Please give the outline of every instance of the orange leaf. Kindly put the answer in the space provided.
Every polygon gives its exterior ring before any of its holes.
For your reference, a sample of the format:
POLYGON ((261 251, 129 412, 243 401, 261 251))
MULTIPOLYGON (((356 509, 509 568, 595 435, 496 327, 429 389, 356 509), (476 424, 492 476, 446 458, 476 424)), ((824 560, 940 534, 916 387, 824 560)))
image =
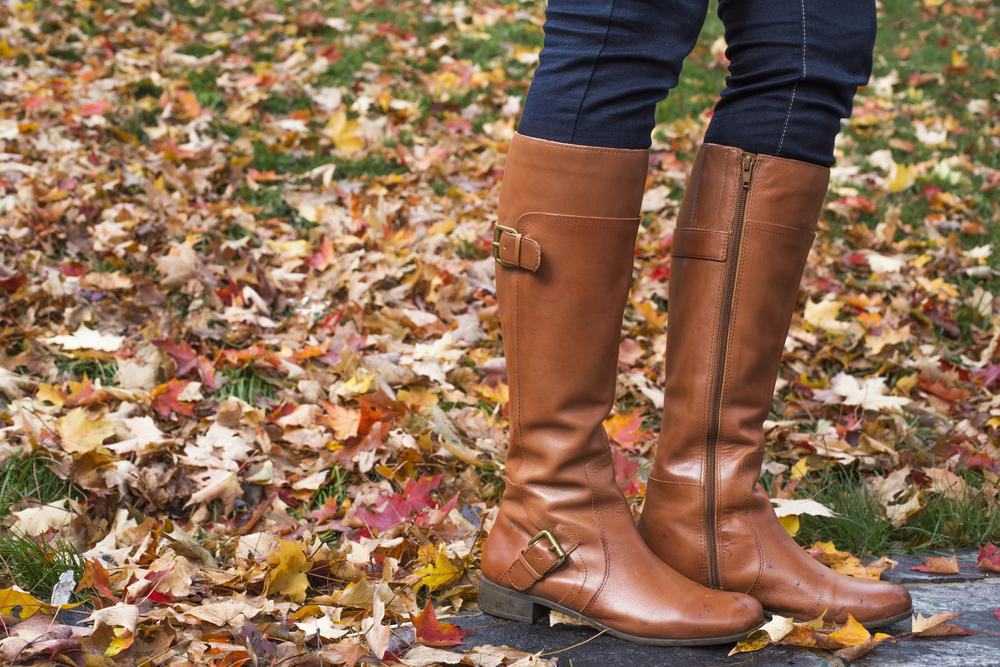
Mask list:
POLYGON ((959 566, 956 555, 952 554, 951 558, 939 557, 932 557, 924 558, 924 564, 919 566, 914 566, 910 569, 917 571, 930 573, 947 574, 959 574, 959 566))
POLYGON ((648 437, 649 431, 645 430, 642 424, 643 420, 641 410, 637 408, 625 414, 616 415, 605 421, 604 424, 610 438, 627 449, 634 450, 638 444, 648 437))
POLYGON ((184 116, 191 119, 198 117, 201 114, 202 110, 196 96, 189 91, 178 91, 175 97, 176 101, 179 105, 184 116))

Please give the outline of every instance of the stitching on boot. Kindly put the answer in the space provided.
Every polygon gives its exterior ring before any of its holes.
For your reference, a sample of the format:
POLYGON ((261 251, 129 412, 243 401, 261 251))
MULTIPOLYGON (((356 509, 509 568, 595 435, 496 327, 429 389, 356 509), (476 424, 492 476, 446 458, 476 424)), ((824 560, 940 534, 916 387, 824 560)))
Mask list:
POLYGON ((738 473, 739 477, 739 482, 743 485, 744 507, 744 513, 750 525, 752 535, 756 545, 758 556, 758 573, 753 583, 747 592, 749 594, 756 591, 762 579, 763 574, 764 560, 763 546, 759 538, 757 528, 749 509, 751 505, 752 495, 751 491, 752 487, 744 484, 745 465, 746 459, 741 459, 740 466, 738 473))
POLYGON ((604 556, 604 570, 601 584, 581 611, 581 613, 587 613, 594 602, 600 595, 604 588, 609 577, 610 571, 610 554, 604 526, 600 513, 597 511, 596 498, 596 494, 594 491, 594 481, 591 472, 591 466, 597 458, 586 464, 585 469, 591 493, 592 508, 600 533, 604 556))

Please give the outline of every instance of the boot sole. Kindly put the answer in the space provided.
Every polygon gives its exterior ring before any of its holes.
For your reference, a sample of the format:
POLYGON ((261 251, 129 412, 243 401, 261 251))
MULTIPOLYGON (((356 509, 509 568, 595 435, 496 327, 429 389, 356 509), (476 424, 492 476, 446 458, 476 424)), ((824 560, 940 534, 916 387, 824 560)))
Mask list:
POLYGON ((497 617, 520 622, 534 623, 547 614, 549 609, 558 611, 606 632, 615 637, 632 642, 656 646, 697 646, 730 643, 744 638, 763 624, 758 625, 743 632, 725 636, 701 638, 657 638, 634 635, 617 630, 599 621, 552 601, 540 597, 527 594, 496 584, 481 576, 479 588, 479 606, 484 613, 497 617))
MULTIPOLYGON (((857 621, 867 629, 872 629, 879 628, 890 625, 911 617, 913 611, 912 606, 909 610, 893 616, 881 619, 877 619, 872 621, 857 621)), ((770 617, 777 615, 782 615, 772 611, 765 609, 765 613, 770 617)), ((805 622, 813 619, 800 619, 792 617, 796 622, 805 622)))

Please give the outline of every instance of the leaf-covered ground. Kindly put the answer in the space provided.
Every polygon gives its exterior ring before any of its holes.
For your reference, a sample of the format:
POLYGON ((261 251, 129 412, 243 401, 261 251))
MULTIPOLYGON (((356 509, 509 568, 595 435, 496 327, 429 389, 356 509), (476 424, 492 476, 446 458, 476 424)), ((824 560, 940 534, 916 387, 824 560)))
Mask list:
MULTIPOLYGON (((488 247, 503 159, 540 47, 543 4, 478 1, 51 0, 0 5, 0 622, 0 661, 88 664, 353 664, 371 654, 405 664, 543 664, 554 659, 478 644, 434 616, 475 607, 478 552, 501 491, 507 392, 488 247), (74 626, 35 603, 80 603, 88 619, 74 626)), ((985 545, 999 539, 1000 361, 997 87, 996 8, 989 0, 883 0, 876 70, 842 135, 819 239, 809 262, 768 429, 767 485, 788 528, 821 559, 863 577, 872 573, 842 549, 877 558, 901 549, 985 545)), ((672 231, 684 180, 726 70, 720 24, 711 17, 678 89, 660 108, 623 340, 615 414, 607 421, 622 482, 638 507, 658 425, 672 231)), ((854 628, 771 627, 770 639, 795 635, 831 650, 878 644, 854 628)), ((987 545, 983 567, 1000 562, 987 545)))

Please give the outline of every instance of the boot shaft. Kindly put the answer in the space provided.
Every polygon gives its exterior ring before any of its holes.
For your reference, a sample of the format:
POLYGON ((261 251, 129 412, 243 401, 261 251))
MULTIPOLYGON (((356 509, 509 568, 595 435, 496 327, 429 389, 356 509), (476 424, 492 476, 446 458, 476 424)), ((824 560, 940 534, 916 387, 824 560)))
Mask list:
POLYGON ((737 536, 753 536, 740 522, 758 476, 763 454, 763 422, 770 406, 782 350, 828 180, 828 169, 797 161, 746 153, 738 149, 708 144, 701 147, 690 179, 674 236, 668 304, 669 311, 663 424, 650 479, 650 497, 669 497, 669 503, 648 502, 639 525, 647 538, 663 545, 688 545, 671 556, 670 563, 689 576, 712 587, 721 586, 728 551, 749 554, 755 547, 737 536))
POLYGON ((588 462, 608 450, 602 423, 613 404, 617 355, 623 313, 630 284, 639 211, 648 160, 646 151, 616 151, 554 143, 516 135, 511 145, 502 188, 496 251, 499 257, 496 282, 510 390, 510 437, 506 468, 507 477, 525 484, 555 480, 561 475, 577 481, 588 462))

